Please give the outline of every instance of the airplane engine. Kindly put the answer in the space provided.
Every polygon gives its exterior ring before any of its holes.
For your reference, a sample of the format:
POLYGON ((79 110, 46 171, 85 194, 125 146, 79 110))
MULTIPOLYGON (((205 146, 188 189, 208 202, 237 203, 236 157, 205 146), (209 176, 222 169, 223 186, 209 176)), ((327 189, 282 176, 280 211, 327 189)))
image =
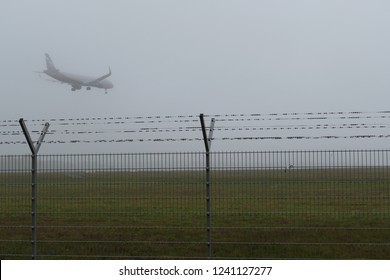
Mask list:
POLYGON ((72 85, 72 91, 79 90, 81 89, 81 86, 79 85, 72 85))

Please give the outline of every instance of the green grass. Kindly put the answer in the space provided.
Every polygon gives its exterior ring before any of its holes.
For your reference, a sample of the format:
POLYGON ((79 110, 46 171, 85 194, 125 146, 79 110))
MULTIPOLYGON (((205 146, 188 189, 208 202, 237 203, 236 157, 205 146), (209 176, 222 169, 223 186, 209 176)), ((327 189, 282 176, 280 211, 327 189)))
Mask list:
MULTIPOLYGON (((247 170, 213 171, 211 176, 212 220, 212 249, 214 258, 249 259, 254 258, 277 259, 281 258, 316 259, 390 259, 390 177, 387 168, 346 169, 278 170, 247 170)), ((107 172, 88 173, 40 173, 38 184, 38 255, 40 259, 65 259, 174 258, 207 258, 205 173, 196 171, 107 172)), ((31 198, 30 175, 22 173, 0 173, 0 259, 29 259, 31 254, 31 198)))

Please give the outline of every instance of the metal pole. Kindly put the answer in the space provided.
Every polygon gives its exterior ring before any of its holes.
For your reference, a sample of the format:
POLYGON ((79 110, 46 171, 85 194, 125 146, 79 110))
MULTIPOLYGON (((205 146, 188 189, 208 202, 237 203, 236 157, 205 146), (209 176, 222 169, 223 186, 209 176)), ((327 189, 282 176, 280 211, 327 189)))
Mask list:
POLYGON ((31 156, 32 160, 32 169, 31 167, 32 181, 31 185, 32 191, 32 208, 31 212, 32 220, 32 259, 35 260, 37 256, 37 158, 39 149, 46 134, 49 127, 49 123, 46 123, 35 147, 34 144, 30 136, 27 128, 22 117, 19 121, 20 124, 28 144, 32 154, 31 156))
POLYGON ((32 210, 31 214, 32 218, 32 259, 35 260, 37 256, 37 203, 37 154, 33 153, 31 157, 32 157, 32 167, 31 171, 32 175, 32 181, 31 185, 32 195, 32 210))
POLYGON ((204 115, 200 113, 200 119, 202 130, 205 145, 206 153, 206 212, 207 234, 208 257, 208 259, 212 259, 212 249, 211 226, 211 202, 210 173, 210 155, 211 139, 214 128, 215 119, 213 118, 211 122, 209 134, 207 138, 205 123, 204 122, 204 115))
POLYGON ((212 248, 211 227, 211 199, 210 178, 210 153, 208 150, 206 153, 206 205, 207 225, 207 235, 208 255, 208 259, 212 259, 212 248))

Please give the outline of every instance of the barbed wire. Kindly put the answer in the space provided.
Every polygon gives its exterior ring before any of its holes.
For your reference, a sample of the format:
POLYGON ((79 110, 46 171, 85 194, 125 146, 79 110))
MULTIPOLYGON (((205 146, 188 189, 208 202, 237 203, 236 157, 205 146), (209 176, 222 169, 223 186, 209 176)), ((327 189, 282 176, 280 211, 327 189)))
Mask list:
MULTIPOLYGON (((390 124, 375 124, 377 123, 369 124, 365 123, 359 124, 350 124, 345 123, 341 124, 327 124, 305 125, 268 126, 222 126, 213 129, 216 131, 259 131, 292 130, 315 130, 346 129, 382 129, 390 127, 390 124)), ((46 133, 49 135, 61 135, 84 134, 116 134, 139 133, 147 133, 180 132, 192 132, 201 131, 201 127, 176 127, 178 128, 170 127, 166 128, 150 127, 143 127, 138 129, 110 129, 88 130, 67 130, 69 129, 61 130, 50 130, 46 133)), ((11 131, 0 131, 0 135, 5 136, 18 136, 23 134, 23 131, 13 130, 11 131)), ((31 133, 39 134, 41 132, 37 130, 32 130, 31 133)))
MULTIPOLYGON (((326 119, 333 116, 337 116, 343 118, 347 115, 353 115, 348 118, 373 118, 373 115, 381 114, 382 115, 390 115, 390 110, 383 110, 381 111, 339 111, 317 112, 295 112, 273 113, 255 113, 245 114, 241 113, 225 114, 205 114, 204 117, 218 118, 218 121, 237 121, 260 120, 278 120, 313 119, 326 119), (364 117, 358 115, 368 115, 364 117), (296 116, 304 116, 304 118, 298 117, 296 116), (267 118, 261 118, 259 117, 269 117, 267 118), (274 118, 276 117, 283 117, 281 118, 274 118)), ((158 115, 154 116, 136 116, 96 117, 63 118, 38 119, 24 120, 27 122, 37 123, 54 122, 62 122, 62 125, 81 125, 94 124, 98 121, 104 121, 103 124, 118 123, 126 123, 127 121, 134 120, 134 123, 155 123, 168 121, 169 122, 188 122, 193 121, 197 122, 199 115, 158 115)), ((18 125, 18 120, 11 120, 9 119, 0 121, 0 126, 9 124, 10 125, 18 125)), ((383 116, 380 118, 390 118, 390 116, 383 116)))
MULTIPOLYGON (((204 115, 215 118, 218 124, 214 129, 222 134, 219 138, 212 138, 218 141, 271 140, 339 139, 389 138, 388 134, 357 134, 357 130, 378 129, 385 129, 390 127, 390 123, 385 122, 390 118, 390 111, 363 112, 359 111, 343 112, 327 112, 285 113, 267 113, 204 115), (301 135, 295 136, 284 135, 268 136, 269 132, 278 131, 310 131, 351 130, 355 130, 353 135, 318 135, 323 133, 316 133, 317 135, 301 135), (268 132, 263 135, 253 135, 241 136, 242 132, 255 132, 258 131, 268 132), (237 132, 236 135, 230 135, 224 138, 224 132, 237 132), (279 121, 295 121, 287 124, 279 121), (342 120, 340 123, 333 120, 342 120), (378 119, 384 120, 378 123, 378 119), (299 119, 302 123, 296 123, 299 119)), ((54 129, 48 130, 47 135, 58 135, 64 139, 56 139, 44 142, 49 144, 102 143, 154 142, 176 142, 203 141, 203 138, 177 136, 173 134, 166 138, 158 137, 164 133, 184 133, 195 132, 200 133, 201 129, 197 115, 180 115, 176 116, 116 117, 37 119, 28 121, 30 126, 34 127, 30 132, 34 134, 40 134, 42 122, 49 122, 54 129), (157 133, 156 137, 121 137, 128 134, 143 134, 153 135, 157 133), (80 139, 94 137, 94 135, 106 135, 106 139, 80 139), (80 135, 79 139, 68 139, 63 135, 80 135), (114 139, 113 135, 122 135, 114 139), (82 137, 82 135, 89 135, 89 137, 82 137), (166 126, 162 123, 171 123, 166 126)), ((19 136, 24 134, 20 129, 14 128, 20 126, 17 120, 2 120, 0 124, 0 136, 8 137, 19 136)), ((4 145, 15 144, 26 144, 26 141, 14 141, 10 139, 1 139, 0 144, 4 145)))
MULTIPOLYGON (((390 138, 390 134, 381 134, 377 135, 373 134, 368 134, 364 135, 350 135, 342 136, 334 135, 312 136, 304 136, 300 135, 294 136, 248 136, 228 137, 212 138, 212 140, 223 141, 231 141, 254 140, 308 140, 331 139, 361 139, 384 138, 390 138)), ((46 144, 75 144, 108 143, 120 143, 143 142, 182 142, 203 141, 203 138, 141 138, 133 139, 129 138, 127 139, 110 139, 88 140, 72 139, 74 140, 60 140, 42 141, 46 144)), ((0 141, 0 145, 23 144, 27 144, 27 141, 0 141)))

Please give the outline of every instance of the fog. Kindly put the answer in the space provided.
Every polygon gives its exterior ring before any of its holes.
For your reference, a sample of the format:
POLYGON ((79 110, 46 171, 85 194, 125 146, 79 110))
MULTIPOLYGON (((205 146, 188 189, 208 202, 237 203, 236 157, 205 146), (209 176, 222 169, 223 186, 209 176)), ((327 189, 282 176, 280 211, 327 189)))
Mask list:
MULTIPOLYGON (((390 135, 387 115, 377 113, 388 109, 390 80, 389 1, 337 0, 240 0, 157 0, 127 1, 69 0, 65 1, 43 0, 2 0, 0 4, 1 56, 0 77, 1 89, 0 124, 15 124, 0 127, 0 153, 29 153, 27 145, 4 143, 24 141, 24 136, 5 132, 20 130, 16 121, 20 118, 26 119, 27 126, 34 131, 33 139, 37 139, 45 121, 53 119, 50 129, 63 132, 47 134, 45 141, 74 140, 89 140, 89 143, 61 144, 43 143, 41 153, 169 151, 202 150, 203 144, 201 140, 168 142, 138 141, 123 143, 91 143, 95 140, 171 138, 202 138, 200 131, 187 131, 189 126, 199 125, 197 117, 200 113, 216 117, 216 126, 256 126, 258 129, 246 134, 239 130, 215 131, 213 149, 220 150, 304 149, 387 148, 388 138, 355 138, 291 140, 222 140, 223 137, 245 137, 315 135, 330 135, 322 130, 303 132, 289 131, 265 132, 259 126, 320 125, 376 124, 370 129, 333 130, 331 135, 349 136, 358 135, 390 135), (65 135, 61 120, 79 118, 111 118, 116 119, 136 116, 190 116, 185 131, 173 131, 172 126, 183 127, 183 123, 148 123, 147 127, 156 126, 172 130, 162 133, 146 134, 134 133, 129 136, 105 133, 97 139, 92 133, 86 138, 78 134, 65 135), (108 66, 112 71, 111 80, 115 86, 106 95, 102 89, 72 91, 69 85, 50 82, 36 72, 45 69, 44 53, 48 52, 58 69, 68 72, 98 77, 107 73, 108 66), (287 119, 281 122, 274 119, 266 121, 254 121, 253 114, 309 113, 307 112, 345 112, 346 117, 351 112, 366 112, 360 116, 376 116, 376 119, 361 118, 356 120, 329 118, 320 121, 304 119, 298 120, 287 119), (241 114, 252 120, 232 122, 217 120, 228 118, 220 116, 241 114)), ((97 131, 102 128, 100 123, 88 120, 89 124, 74 126, 69 125, 65 129, 97 131)), ((146 127, 129 121, 115 126, 109 123, 105 129, 128 130, 146 127)))

